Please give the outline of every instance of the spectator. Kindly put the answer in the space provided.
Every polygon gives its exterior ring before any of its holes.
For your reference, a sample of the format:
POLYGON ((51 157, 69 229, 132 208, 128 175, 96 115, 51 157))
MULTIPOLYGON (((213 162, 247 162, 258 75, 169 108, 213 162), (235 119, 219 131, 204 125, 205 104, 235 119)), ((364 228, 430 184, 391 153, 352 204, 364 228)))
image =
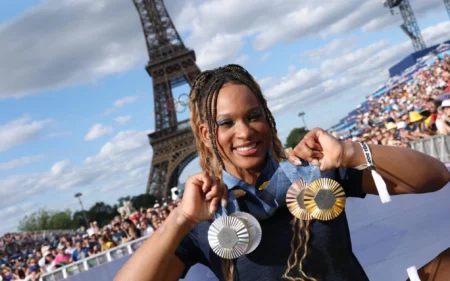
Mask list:
POLYGON ((443 101, 441 107, 439 108, 440 114, 436 123, 437 128, 440 134, 449 135, 450 133, 450 99, 448 99, 443 101))
POLYGON ((70 263, 71 256, 72 255, 68 253, 67 254, 65 246, 64 248, 58 249, 57 255, 55 256, 54 263, 54 267, 57 268, 66 265, 70 263))
POLYGON ((143 218, 140 223, 141 227, 141 237, 146 236, 150 236, 153 232, 154 231, 153 227, 149 225, 149 220, 147 218, 143 218))
POLYGON ((88 256, 88 253, 89 249, 85 247, 82 247, 82 243, 83 242, 80 241, 76 242, 76 246, 75 249, 72 254, 71 261, 73 261, 75 262, 83 259, 88 256))
POLYGON ((105 251, 110 249, 114 247, 114 243, 111 240, 107 235, 103 235, 103 236, 99 238, 99 242, 101 251, 105 251))
POLYGON ((124 231, 126 235, 123 239, 124 244, 125 243, 133 240, 138 238, 139 237, 138 232, 138 230, 130 219, 125 219, 123 222, 124 231))

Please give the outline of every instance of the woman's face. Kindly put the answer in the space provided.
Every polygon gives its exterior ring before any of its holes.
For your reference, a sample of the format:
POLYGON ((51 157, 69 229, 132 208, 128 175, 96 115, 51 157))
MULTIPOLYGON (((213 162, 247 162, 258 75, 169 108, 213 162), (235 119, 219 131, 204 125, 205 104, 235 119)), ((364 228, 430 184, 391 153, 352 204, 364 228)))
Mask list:
POLYGON ((254 93, 246 85, 234 84, 229 83, 224 85, 218 94, 216 119, 217 123, 217 131, 216 135, 219 148, 218 148, 227 171, 231 172, 237 168, 258 172, 262 171, 264 163, 264 159, 269 148, 271 140, 271 131, 269 126, 266 121, 263 109, 254 93))

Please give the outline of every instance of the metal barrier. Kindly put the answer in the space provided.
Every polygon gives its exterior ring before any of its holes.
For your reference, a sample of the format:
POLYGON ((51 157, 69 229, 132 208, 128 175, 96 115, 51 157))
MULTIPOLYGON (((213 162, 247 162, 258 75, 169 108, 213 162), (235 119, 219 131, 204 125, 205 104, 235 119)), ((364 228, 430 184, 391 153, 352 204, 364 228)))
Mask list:
POLYGON ((40 281, 56 281, 66 279, 67 277, 75 275, 88 270, 94 267, 131 254, 139 248, 148 237, 149 236, 145 236, 140 238, 118 246, 111 249, 70 264, 45 274, 40 277, 40 281))
POLYGON ((450 136, 442 135, 436 135, 431 137, 417 141, 409 143, 411 148, 418 151, 426 154, 436 158, 445 163, 450 163, 450 136))

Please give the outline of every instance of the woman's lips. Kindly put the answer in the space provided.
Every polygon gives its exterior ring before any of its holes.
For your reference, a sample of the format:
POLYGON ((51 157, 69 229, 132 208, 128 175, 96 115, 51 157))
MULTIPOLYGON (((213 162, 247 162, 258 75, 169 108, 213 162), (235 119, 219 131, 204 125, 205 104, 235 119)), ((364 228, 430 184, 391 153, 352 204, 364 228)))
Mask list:
POLYGON ((238 155, 243 156, 250 156, 258 152, 258 144, 257 142, 253 142, 253 143, 246 144, 245 146, 240 146, 235 148, 234 150, 238 155))

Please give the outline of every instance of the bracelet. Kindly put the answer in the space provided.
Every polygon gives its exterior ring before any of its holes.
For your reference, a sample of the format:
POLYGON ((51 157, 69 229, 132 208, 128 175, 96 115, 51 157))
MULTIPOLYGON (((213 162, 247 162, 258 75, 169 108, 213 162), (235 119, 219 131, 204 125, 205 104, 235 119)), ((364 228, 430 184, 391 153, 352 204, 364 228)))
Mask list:
POLYGON ((414 266, 407 268, 407 273, 410 280, 411 281, 421 281, 416 268, 417 267, 414 266))
POLYGON ((368 145, 365 143, 359 143, 362 147, 365 158, 366 158, 367 164, 363 164, 353 168, 359 170, 363 170, 367 168, 370 168, 371 172, 373 178, 379 195, 382 203, 386 203, 391 201, 390 195, 389 195, 386 184, 380 174, 376 171, 373 161, 372 155, 368 145))

